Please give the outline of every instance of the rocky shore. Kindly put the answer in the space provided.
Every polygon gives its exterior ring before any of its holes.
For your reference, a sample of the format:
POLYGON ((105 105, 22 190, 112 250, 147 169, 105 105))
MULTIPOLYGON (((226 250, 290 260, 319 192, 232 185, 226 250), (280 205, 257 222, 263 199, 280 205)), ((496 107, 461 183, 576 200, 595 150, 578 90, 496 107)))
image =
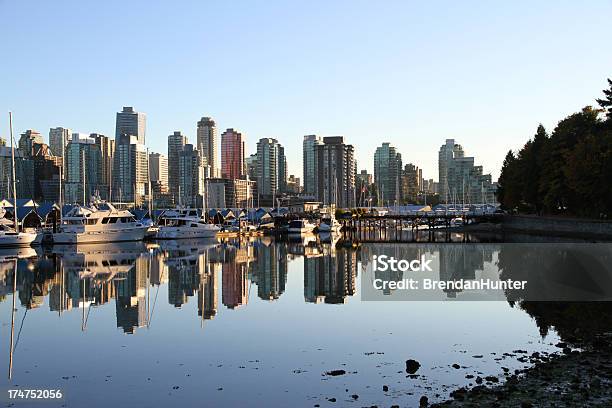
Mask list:
POLYGON ((545 356, 534 353, 524 358, 533 364, 532 367, 506 374, 506 381, 499 385, 477 377, 473 387, 454 390, 450 395, 451 399, 441 403, 432 404, 431 407, 543 407, 612 407, 612 324, 611 313, 612 305, 599 303, 568 303, 564 304, 544 303, 524 303, 520 306, 534 316, 543 330, 554 326, 564 341, 556 345, 562 351, 558 354, 545 356))

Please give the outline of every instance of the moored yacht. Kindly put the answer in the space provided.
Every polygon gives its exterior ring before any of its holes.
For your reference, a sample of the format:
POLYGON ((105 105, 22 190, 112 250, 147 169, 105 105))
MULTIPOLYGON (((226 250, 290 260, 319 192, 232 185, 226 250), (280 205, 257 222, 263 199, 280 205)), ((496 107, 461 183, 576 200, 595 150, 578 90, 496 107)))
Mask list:
POLYGON ((75 244, 132 241, 139 241, 144 238, 149 226, 137 221, 130 211, 116 209, 111 203, 101 202, 88 207, 77 206, 70 210, 63 218, 58 232, 53 234, 53 244, 75 244))
POLYGON ((0 247, 27 247, 32 245, 36 241, 38 234, 34 232, 18 232, 10 226, 4 223, 0 223, 0 247))
POLYGON ((288 232, 291 234, 303 234, 312 233, 316 226, 307 219, 299 219, 290 221, 288 228, 288 232))
POLYGON ((213 238, 220 231, 220 227, 207 222, 204 218, 200 216, 197 209, 187 208, 176 208, 164 211, 159 217, 157 224, 159 229, 156 235, 156 239, 176 239, 213 238))

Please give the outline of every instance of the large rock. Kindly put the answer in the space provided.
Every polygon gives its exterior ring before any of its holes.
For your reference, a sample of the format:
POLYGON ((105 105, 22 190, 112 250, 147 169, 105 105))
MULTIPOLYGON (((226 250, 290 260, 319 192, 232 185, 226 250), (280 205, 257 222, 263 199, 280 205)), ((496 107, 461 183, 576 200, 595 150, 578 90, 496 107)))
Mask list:
POLYGON ((407 360, 406 361, 406 372, 409 374, 413 374, 417 372, 420 367, 421 366, 419 362, 415 360, 411 359, 407 360))

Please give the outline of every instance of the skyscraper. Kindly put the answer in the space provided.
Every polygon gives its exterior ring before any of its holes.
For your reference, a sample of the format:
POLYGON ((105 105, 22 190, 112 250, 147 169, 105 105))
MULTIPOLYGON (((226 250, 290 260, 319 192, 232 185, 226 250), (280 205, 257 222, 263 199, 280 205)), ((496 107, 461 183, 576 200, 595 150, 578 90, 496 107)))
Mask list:
POLYGON ((180 131, 175 131, 173 134, 168 136, 168 174, 169 190, 173 198, 174 202, 178 202, 179 178, 179 157, 184 147, 188 141, 186 136, 182 135, 180 131))
POLYGON ((51 151, 54 156, 64 157, 65 148, 69 142, 71 137, 71 133, 70 129, 65 128, 61 127, 58 127, 49 129, 49 144, 51 151))
MULTIPOLYGON (((34 162, 31 157, 26 156, 22 150, 14 148, 15 164, 15 169, 16 179, 21 182, 16 183, 17 195, 20 197, 34 197, 35 193, 34 176, 34 162)), ((13 151, 10 147, 4 146, 0 146, 0 194, 5 198, 12 197, 12 187, 11 183, 12 177, 12 157, 13 151)))
POLYGON ((43 144, 44 142, 42 135, 36 130, 29 129, 22 133, 18 143, 18 147, 23 153, 27 158, 33 155, 34 144, 43 144))
POLYGON ((228 179, 212 178, 208 180, 207 189, 207 207, 219 209, 228 208, 245 208, 254 206, 254 199, 255 181, 243 179, 228 179))
POLYGON ((148 156, 146 147, 138 141, 137 136, 124 134, 119 136, 116 140, 113 171, 113 195, 116 200, 127 202, 133 202, 137 205, 141 205, 148 194, 148 156))
POLYGON ((449 198, 449 186, 447 176, 447 170, 450 163, 454 158, 460 158, 465 156, 461 145, 455 143, 455 139, 446 139, 445 144, 440 147, 438 165, 439 169, 439 178, 440 198, 441 202, 446 202, 449 198))
POLYGON ((154 190, 156 190, 159 192, 168 192, 168 160, 166 156, 160 153, 150 153, 149 156, 150 176, 150 180, 154 190))
POLYGON ((65 155, 65 164, 66 162, 65 176, 64 197, 67 202, 72 203, 76 203, 87 204, 99 186, 102 165, 101 158, 101 153, 96 143, 95 139, 86 134, 78 133, 73 133, 71 139, 66 148, 65 155))
POLYGON ((279 161, 278 184, 278 191, 282 193, 287 193, 287 175, 288 177, 287 161, 284 148, 283 146, 279 144, 279 161))
POLYGON ((204 161, 192 144, 186 144, 183 148, 179 155, 178 166, 179 170, 180 204, 195 207, 202 207, 205 190, 205 181, 208 176, 209 167, 204 164, 204 161))
POLYGON ((405 164, 405 166, 401 175, 401 186, 402 202, 411 204, 413 203, 417 203, 418 195, 421 189, 421 183, 420 178, 422 175, 422 171, 415 165, 411 163, 405 164))
POLYGON ((442 202, 466 205, 471 204, 494 203, 497 189, 497 184, 492 183, 491 174, 483 174, 483 167, 474 165, 475 160, 474 157, 465 157, 464 152, 461 146, 455 143, 454 139, 447 139, 445 145, 442 146, 439 153, 439 181, 440 197, 442 202))
POLYGON ((245 138, 241 133, 229 127, 222 135, 221 140, 221 162, 222 176, 223 178, 236 179, 243 177, 246 171, 245 166, 245 138))
POLYGON ((141 144, 145 144, 146 120, 146 115, 143 113, 134 111, 133 107, 123 107, 122 111, 117 113, 116 118, 116 128, 115 139, 124 134, 130 135, 136 137, 137 143, 141 144))
POLYGON ((91 133, 90 137, 94 139, 97 146, 100 151, 101 157, 101 164, 97 192, 100 198, 104 200, 111 200, 111 192, 113 179, 112 178, 114 162, 115 142, 116 141, 104 135, 96 133, 91 133))
POLYGON ((246 165, 247 169, 247 174, 250 180, 256 181, 257 179, 257 165, 258 167, 257 153, 254 153, 247 157, 245 160, 246 165))
POLYGON ((217 130, 215 121, 209 117, 202 117, 200 121, 197 122, 197 149, 202 157, 210 168, 211 176, 216 177, 220 176, 218 160, 218 153, 217 130))
POLYGON ((315 165, 317 170, 315 179, 316 187, 316 198, 325 205, 333 204, 339 207, 346 208, 354 207, 356 202, 355 195, 355 185, 356 163, 354 156, 354 146, 345 144, 343 136, 335 136, 331 137, 323 137, 323 144, 315 146, 315 165))
POLYGON ((320 137, 315 135, 305 135, 303 143, 303 182, 304 186, 303 190, 304 194, 315 196, 316 192, 316 182, 315 184, 316 173, 315 146, 319 145, 323 143, 320 137))
POLYGON ((286 190, 286 160, 283 147, 279 144, 277 140, 272 138, 261 138, 257 144, 257 183, 258 193, 262 196, 267 197, 271 197, 281 191, 286 190))
POLYGON ((374 157, 374 179, 379 195, 379 205, 399 204, 401 196, 401 179, 402 163, 401 154, 397 152, 395 148, 388 143, 384 143, 377 148, 374 157))

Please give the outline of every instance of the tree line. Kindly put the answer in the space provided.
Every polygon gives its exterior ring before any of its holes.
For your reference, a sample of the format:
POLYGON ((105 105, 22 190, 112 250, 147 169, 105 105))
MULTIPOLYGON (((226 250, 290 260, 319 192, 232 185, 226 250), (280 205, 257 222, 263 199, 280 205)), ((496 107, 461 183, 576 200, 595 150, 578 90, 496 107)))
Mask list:
POLYGON ((517 152, 509 151, 505 158, 499 180, 498 200, 504 209, 514 212, 566 215, 586 217, 607 218, 612 214, 612 80, 608 79, 608 89, 603 90, 604 98, 595 99, 600 107, 587 106, 579 112, 572 114, 561 120, 550 135, 543 126, 539 125, 534 136, 517 152))

